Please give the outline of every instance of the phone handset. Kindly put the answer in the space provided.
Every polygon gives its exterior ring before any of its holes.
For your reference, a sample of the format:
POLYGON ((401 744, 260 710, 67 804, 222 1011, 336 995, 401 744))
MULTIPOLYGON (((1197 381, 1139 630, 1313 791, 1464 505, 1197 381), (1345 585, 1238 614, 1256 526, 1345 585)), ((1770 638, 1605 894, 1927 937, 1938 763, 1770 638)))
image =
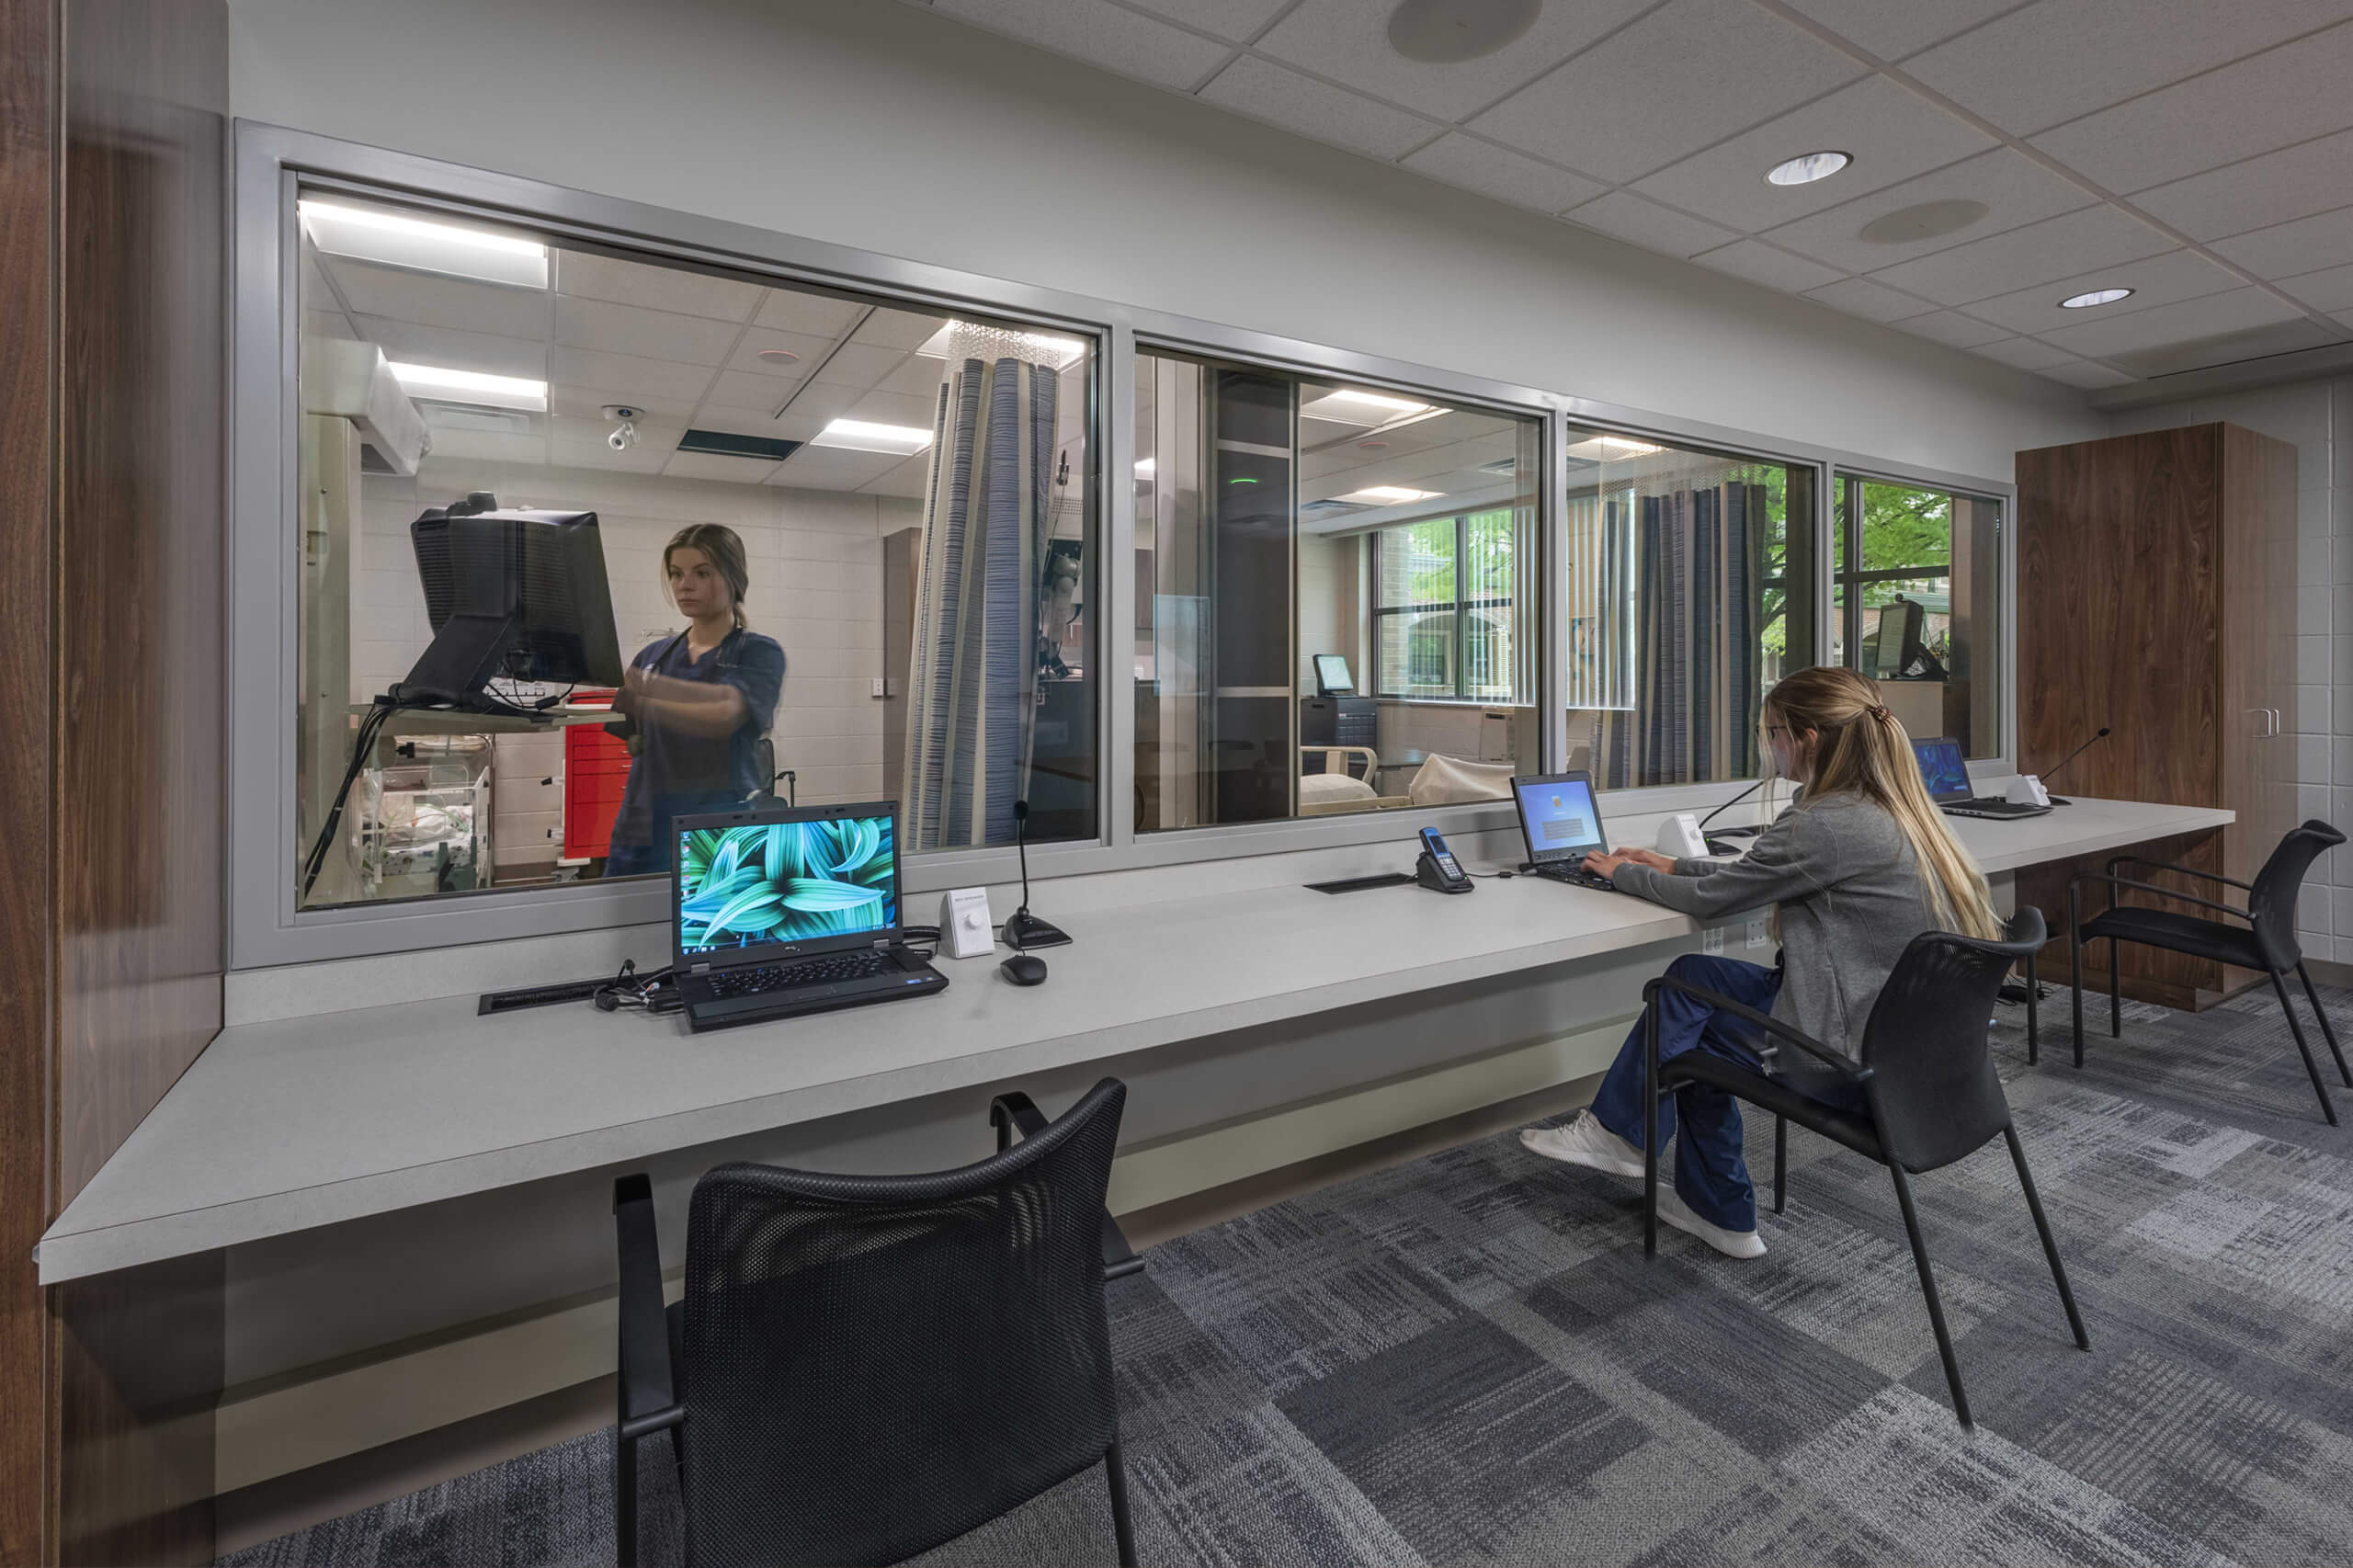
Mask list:
POLYGON ((1424 827, 1419 833, 1423 850, 1416 863, 1415 878, 1420 886, 1449 893, 1461 893, 1472 891, 1473 884, 1435 828, 1424 827))

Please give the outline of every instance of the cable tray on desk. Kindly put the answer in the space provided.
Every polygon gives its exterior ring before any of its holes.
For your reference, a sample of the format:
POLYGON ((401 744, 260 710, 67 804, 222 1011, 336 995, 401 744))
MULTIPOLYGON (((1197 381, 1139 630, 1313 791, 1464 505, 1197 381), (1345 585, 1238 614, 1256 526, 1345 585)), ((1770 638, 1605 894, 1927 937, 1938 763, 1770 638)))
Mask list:
POLYGON ((1309 890, 1329 894, 1338 894, 1381 888, 1415 885, 1415 877, 1405 873, 1385 873, 1375 875, 1304 884, 1309 890))
POLYGON ((588 1000, 604 985, 609 983, 609 977, 600 979, 559 983, 547 985, 482 994, 479 998, 477 1017, 517 1009, 588 1000))

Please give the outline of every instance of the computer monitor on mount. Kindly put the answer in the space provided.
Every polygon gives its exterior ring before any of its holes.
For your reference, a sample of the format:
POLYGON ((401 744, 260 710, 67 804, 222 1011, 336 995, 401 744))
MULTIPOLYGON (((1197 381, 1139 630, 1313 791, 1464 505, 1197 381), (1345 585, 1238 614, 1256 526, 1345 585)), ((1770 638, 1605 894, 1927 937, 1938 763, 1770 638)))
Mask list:
POLYGON ((1925 639, 1925 605, 1899 594, 1879 611, 1876 635, 1869 651, 1870 656, 1864 674, 1882 679, 1919 679, 1940 680, 1948 676, 1944 666, 1927 648, 1925 639))
POLYGON ((1356 690, 1346 655, 1328 653, 1313 655, 1319 695, 1328 697, 1354 695, 1356 690))
POLYGON ((403 705, 482 710, 506 707, 485 692, 493 678, 618 687, 623 671, 596 513, 500 508, 494 495, 476 492, 452 506, 428 509, 412 524, 412 540, 434 639, 407 676, 387 695, 403 705))

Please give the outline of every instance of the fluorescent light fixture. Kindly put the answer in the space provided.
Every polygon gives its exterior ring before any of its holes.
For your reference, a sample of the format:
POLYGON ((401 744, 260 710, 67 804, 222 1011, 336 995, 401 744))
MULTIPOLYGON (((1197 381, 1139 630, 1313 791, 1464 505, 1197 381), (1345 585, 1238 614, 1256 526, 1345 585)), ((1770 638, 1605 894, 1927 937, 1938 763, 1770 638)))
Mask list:
POLYGON ((547 409, 547 383, 543 381, 505 376, 393 361, 387 367, 404 390, 413 396, 542 413, 547 409))
POLYGON ((1396 414, 1417 413, 1431 405, 1408 399, 1344 388, 1326 394, 1329 398, 1390 411, 1396 414))
MULTIPOLYGON (((1048 361, 1056 371, 1065 369, 1084 358, 1089 347, 1086 341, 1056 335, 1006 329, 986 328, 1016 340, 1022 348, 1036 358, 1048 361)), ((949 357, 952 335, 967 324, 951 319, 915 351, 920 356, 944 359, 949 357)))
POLYGON ((1439 497, 1444 494, 1397 486, 1376 485, 1337 496, 1339 501, 1364 506, 1392 506, 1439 497))
POLYGON ((2068 309, 2083 309, 2117 301, 2131 296, 2135 291, 2131 289, 2120 287, 2093 290, 2073 296, 2060 301, 2061 307, 2068 309))
POLYGON ((1818 151, 1802 154, 1777 165, 1766 175, 1768 182, 1777 186, 1798 186, 1820 180, 1842 171, 1852 163, 1851 155, 1842 151, 1818 151))
POLYGON ((930 428, 904 426, 849 419, 835 419, 808 443, 812 446, 903 456, 911 455, 926 448, 933 438, 930 428))
POLYGON ((1358 426, 1385 426, 1413 417, 1427 417, 1438 412, 1432 404, 1396 396, 1343 388, 1302 402, 1300 415, 1303 418, 1358 426))
POLYGON ((1658 446, 1627 438, 1607 436, 1599 436, 1568 446, 1565 449, 1567 456, 1590 460, 1613 460, 1654 454, 1665 449, 1658 446))
POLYGON ((1156 460, 1151 456, 1136 460, 1134 467, 1134 474, 1140 480, 1150 480, 1154 476, 1156 466, 1156 460))
POLYGON ((305 199, 297 205, 314 242, 322 251, 356 259, 508 285, 544 290, 549 284, 548 246, 533 240, 370 208, 305 199))

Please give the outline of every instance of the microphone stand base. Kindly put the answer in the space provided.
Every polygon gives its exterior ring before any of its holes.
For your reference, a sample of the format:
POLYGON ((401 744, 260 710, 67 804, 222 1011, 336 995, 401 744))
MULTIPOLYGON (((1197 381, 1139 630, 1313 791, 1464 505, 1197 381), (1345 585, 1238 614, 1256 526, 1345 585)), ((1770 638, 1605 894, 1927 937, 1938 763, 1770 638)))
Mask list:
POLYGON ((1025 906, 1007 919, 1003 927, 1004 939, 1006 945, 1017 952, 1043 948, 1071 944, 1073 938, 1060 928, 1030 913, 1025 906))

